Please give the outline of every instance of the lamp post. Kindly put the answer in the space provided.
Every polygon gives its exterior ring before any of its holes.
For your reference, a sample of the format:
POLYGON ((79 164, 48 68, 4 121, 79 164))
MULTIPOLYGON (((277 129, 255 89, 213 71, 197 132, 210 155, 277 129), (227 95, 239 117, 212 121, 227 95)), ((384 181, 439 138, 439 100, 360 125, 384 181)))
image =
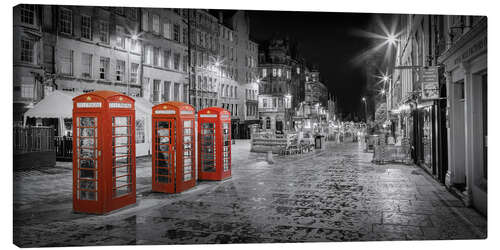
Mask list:
POLYGON ((368 121, 367 118, 367 107, 366 98, 364 97, 362 97, 362 101, 364 104, 364 109, 365 113, 364 111, 365 117, 365 123, 369 122, 368 121))

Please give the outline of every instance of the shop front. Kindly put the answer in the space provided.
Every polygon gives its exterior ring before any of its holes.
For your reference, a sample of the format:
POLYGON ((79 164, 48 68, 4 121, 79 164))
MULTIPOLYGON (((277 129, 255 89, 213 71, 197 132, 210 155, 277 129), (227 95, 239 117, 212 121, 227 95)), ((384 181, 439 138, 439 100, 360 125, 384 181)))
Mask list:
POLYGON ((478 211, 485 215, 487 214, 487 106, 487 20, 485 16, 474 22, 469 29, 456 39, 448 50, 439 57, 439 61, 445 65, 445 69, 447 96, 447 103, 448 153, 448 170, 446 176, 446 185, 450 188, 456 190, 466 204, 474 206, 478 211))

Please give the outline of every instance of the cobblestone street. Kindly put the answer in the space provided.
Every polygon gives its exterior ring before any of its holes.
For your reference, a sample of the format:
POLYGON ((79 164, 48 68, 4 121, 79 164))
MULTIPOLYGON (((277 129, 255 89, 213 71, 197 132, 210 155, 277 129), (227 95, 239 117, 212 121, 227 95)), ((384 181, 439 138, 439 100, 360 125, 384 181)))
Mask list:
MULTIPOLYGON (((470 208, 466 208, 459 199, 452 195, 419 167, 403 165, 376 165, 371 163, 372 153, 364 153, 362 143, 327 144, 325 149, 299 156, 275 157, 275 164, 268 164, 262 154, 249 153, 248 141, 239 141, 233 152, 233 177, 223 182, 201 182, 193 189, 180 194, 173 195, 150 192, 150 161, 139 163, 137 176, 138 190, 137 204, 104 216, 99 216, 71 213, 71 171, 53 180, 53 172, 37 178, 48 182, 60 191, 62 183, 69 183, 64 194, 52 194, 54 204, 32 206, 15 202, 14 243, 22 247, 50 246, 137 244, 188 244, 221 243, 292 242, 392 240, 455 239, 486 238, 486 219, 470 208)), ((17 188, 15 197, 25 198, 30 190, 17 188)), ((21 186, 29 178, 16 175, 16 185, 21 186)))

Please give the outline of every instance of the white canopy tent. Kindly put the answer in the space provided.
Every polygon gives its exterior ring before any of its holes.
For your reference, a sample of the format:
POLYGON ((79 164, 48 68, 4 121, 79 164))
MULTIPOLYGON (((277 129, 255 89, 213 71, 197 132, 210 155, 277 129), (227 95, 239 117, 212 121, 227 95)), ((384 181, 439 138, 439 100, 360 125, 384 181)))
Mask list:
MULTIPOLYGON (((65 135, 67 130, 64 124, 64 119, 72 119, 73 98, 84 93, 78 92, 68 92, 55 90, 35 105, 24 114, 24 124, 26 124, 27 118, 57 118, 59 121, 59 128, 60 134, 56 136, 65 135)), ((136 156, 148 155, 151 151, 151 120, 152 104, 144 98, 134 98, 135 102, 136 112, 136 156)))

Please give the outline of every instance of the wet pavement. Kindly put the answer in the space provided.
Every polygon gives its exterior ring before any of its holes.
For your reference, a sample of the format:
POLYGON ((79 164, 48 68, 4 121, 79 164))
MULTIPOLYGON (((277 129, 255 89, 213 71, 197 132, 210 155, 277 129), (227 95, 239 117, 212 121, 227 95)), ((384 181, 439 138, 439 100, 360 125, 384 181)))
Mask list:
POLYGON ((486 238, 486 219, 470 208, 466 208, 459 199, 451 194, 419 167, 395 164, 377 165, 371 163, 372 153, 363 152, 363 143, 326 144, 326 148, 309 154, 280 157, 274 156, 275 164, 268 164, 265 160, 265 154, 249 153, 249 141, 239 141, 233 148, 233 178, 220 182, 199 182, 195 188, 180 194, 173 195, 150 192, 150 160, 139 161, 137 169, 137 204, 103 216, 76 214, 71 211, 71 190, 61 191, 71 185, 71 168, 63 167, 59 171, 39 174, 15 174, 14 223, 14 243, 23 247, 45 246, 107 245, 126 244, 197 244, 220 243, 295 242, 392 240, 475 239, 486 238), (38 183, 41 189, 32 186, 27 188, 22 184, 27 181, 38 183), (44 192, 52 186, 58 190, 44 192), (42 198, 35 195, 40 190, 42 198))

